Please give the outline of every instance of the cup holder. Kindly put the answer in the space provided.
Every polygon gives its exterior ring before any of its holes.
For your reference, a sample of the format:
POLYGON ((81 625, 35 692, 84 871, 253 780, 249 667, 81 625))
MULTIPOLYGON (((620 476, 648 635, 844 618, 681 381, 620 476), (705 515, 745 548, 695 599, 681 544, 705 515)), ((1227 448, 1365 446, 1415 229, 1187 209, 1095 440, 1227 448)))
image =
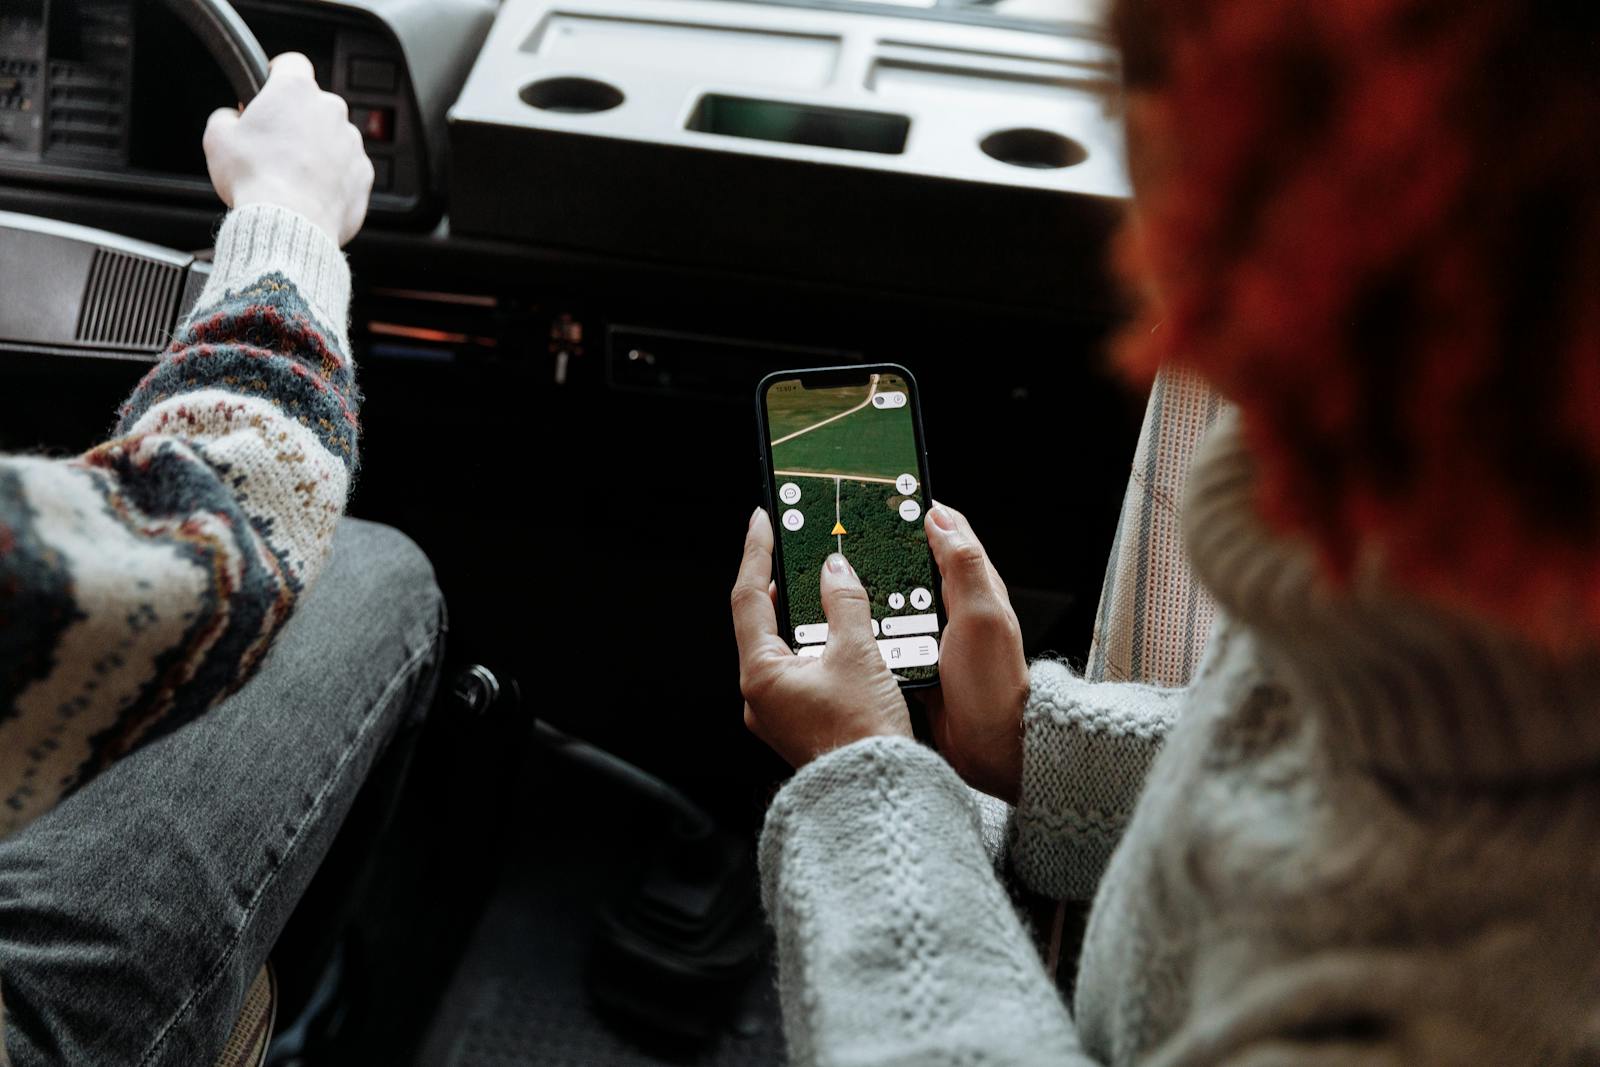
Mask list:
POLYGON ((611 84, 590 78, 564 76, 538 80, 524 86, 519 93, 520 98, 530 106, 552 112, 582 114, 602 112, 615 108, 624 102, 624 93, 611 84))
POLYGON ((1034 128, 1015 128, 998 131, 984 138, 979 146, 984 153, 997 161, 1014 166, 1033 169, 1059 169, 1082 163, 1088 156, 1087 151, 1075 141, 1055 132, 1034 128))

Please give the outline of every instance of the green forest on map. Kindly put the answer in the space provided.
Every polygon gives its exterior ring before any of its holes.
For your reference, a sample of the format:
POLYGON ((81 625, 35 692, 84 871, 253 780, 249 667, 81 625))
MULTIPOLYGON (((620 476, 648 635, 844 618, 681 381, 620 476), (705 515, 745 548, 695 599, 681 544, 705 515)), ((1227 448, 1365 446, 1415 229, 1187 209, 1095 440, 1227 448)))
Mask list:
MULTIPOLYGON (((782 538, 783 567, 789 611, 784 637, 794 646, 794 626, 825 622, 820 600, 820 573, 828 554, 840 550, 853 565, 869 593, 874 619, 913 612, 909 605, 897 611, 888 606, 888 595, 898 592, 908 598, 914 588, 934 589, 932 562, 921 517, 907 522, 899 512, 907 497, 893 483, 904 474, 919 480, 910 496, 924 514, 929 503, 921 483, 911 405, 881 408, 871 402, 874 393, 910 393, 903 378, 885 373, 862 385, 805 389, 798 379, 774 383, 765 396, 775 485, 793 484, 801 490, 798 502, 775 501, 776 534, 782 538), (801 530, 787 530, 780 519, 793 507, 805 516, 801 530), (846 532, 835 535, 836 522, 846 532)), ((899 668, 899 674, 914 681, 936 677, 937 667, 899 668)))

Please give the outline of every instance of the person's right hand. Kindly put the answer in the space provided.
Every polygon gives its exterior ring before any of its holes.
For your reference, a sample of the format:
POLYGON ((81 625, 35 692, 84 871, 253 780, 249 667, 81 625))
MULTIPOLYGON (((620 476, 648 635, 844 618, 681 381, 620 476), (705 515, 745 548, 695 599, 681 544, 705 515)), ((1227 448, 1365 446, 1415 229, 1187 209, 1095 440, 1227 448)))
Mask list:
POLYGON ((1030 687, 1020 628, 1005 586, 964 516, 946 505, 935 503, 924 520, 930 546, 941 573, 943 598, 948 620, 941 646, 939 688, 928 693, 924 701, 935 744, 947 761, 973 787, 1015 804, 1020 790, 1023 760, 1023 711, 1030 687))
POLYGON ((348 106, 340 96, 319 90, 311 62, 300 53, 286 53, 273 58, 266 85, 242 112, 234 108, 221 108, 210 116, 203 142, 211 180, 219 196, 231 209, 257 203, 277 205, 295 211, 323 229, 342 246, 355 236, 364 221, 374 173, 359 131, 350 123, 348 106))
POLYGON ((779 634, 771 587, 774 534, 767 510, 759 507, 751 517, 739 574, 730 599, 740 660, 740 686, 745 698, 744 720, 748 728, 797 769, 831 750, 874 736, 913 736, 906 703, 873 638, 870 600, 858 576, 841 554, 830 554, 819 576, 821 600, 829 631, 821 656, 797 656, 779 634))

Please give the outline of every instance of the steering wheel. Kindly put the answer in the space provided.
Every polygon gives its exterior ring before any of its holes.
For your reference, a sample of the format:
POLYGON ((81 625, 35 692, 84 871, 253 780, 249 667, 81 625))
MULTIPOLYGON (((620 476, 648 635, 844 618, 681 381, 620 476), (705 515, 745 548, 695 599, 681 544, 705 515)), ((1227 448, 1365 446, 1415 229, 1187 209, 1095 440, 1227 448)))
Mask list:
MULTIPOLYGON (((193 287, 183 280, 194 264, 195 256, 125 239, 106 232, 39 217, 0 211, 0 349, 45 350, 99 348, 153 355, 161 350, 175 325, 177 293, 193 287), (113 268, 113 282, 92 288, 97 263, 147 262, 152 269, 126 276, 120 267, 113 268), (85 335, 83 323, 112 323, 114 335, 85 335)), ((258 40, 228 0, 164 0, 173 13, 191 28, 226 76, 241 106, 253 100, 268 78, 268 59, 258 40)))
POLYGON ((242 105, 249 103, 265 83, 268 75, 268 59, 259 41, 228 0, 165 0, 168 7, 190 27, 221 68, 242 105))

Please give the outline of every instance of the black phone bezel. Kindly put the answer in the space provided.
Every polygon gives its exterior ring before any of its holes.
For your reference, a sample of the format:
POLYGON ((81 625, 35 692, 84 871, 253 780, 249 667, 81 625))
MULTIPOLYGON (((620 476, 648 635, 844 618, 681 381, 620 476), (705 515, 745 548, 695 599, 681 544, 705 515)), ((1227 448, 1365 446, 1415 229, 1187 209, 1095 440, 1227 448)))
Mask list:
MULTIPOLYGON (((773 573, 776 586, 776 610, 780 625, 780 635, 792 651, 796 647, 790 631, 790 621, 782 555, 782 539, 777 520, 776 477, 772 456, 766 409, 766 396, 772 384, 799 379, 806 389, 853 384, 858 379, 863 381, 874 373, 899 375, 906 381, 912 418, 919 479, 923 498, 931 508, 934 500, 929 475, 928 456, 920 403, 920 387, 911 371, 903 365, 892 363, 875 363, 775 371, 762 378, 755 391, 758 455, 764 502, 773 531, 773 573)), ((935 611, 939 621, 939 637, 942 651, 943 637, 948 621, 943 600, 941 575, 929 544, 928 552, 935 611)), ((905 690, 935 687, 940 683, 940 664, 936 662, 934 678, 911 680, 895 675, 900 687, 905 690)))

